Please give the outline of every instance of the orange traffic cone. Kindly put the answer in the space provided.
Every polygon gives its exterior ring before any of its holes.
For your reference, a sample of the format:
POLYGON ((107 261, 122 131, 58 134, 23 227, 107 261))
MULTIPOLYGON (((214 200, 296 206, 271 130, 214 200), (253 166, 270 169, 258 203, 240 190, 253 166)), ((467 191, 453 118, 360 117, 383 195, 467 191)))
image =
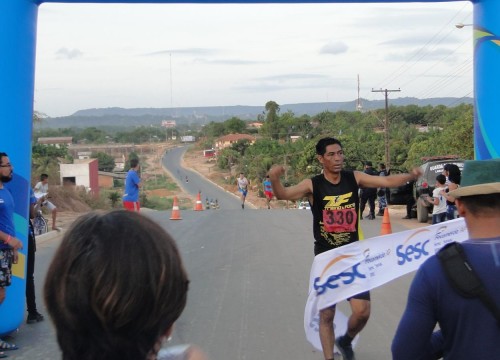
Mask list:
POLYGON ((196 203, 194 209, 196 211, 200 211, 204 210, 203 207, 203 205, 201 201, 201 192, 198 192, 196 203))
POLYGON ((383 218, 382 220, 381 231, 380 235, 383 235, 392 234, 392 230, 390 220, 389 214, 388 207, 385 207, 384 212, 383 218))
POLYGON ((178 204, 178 200, 176 196, 174 196, 173 202, 173 206, 171 215, 170 220, 181 220, 180 211, 178 204))

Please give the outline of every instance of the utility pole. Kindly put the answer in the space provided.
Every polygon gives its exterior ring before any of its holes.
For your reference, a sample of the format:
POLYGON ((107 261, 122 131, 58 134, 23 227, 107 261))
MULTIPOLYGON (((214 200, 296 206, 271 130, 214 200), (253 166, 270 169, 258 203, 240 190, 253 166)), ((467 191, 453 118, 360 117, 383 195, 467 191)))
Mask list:
POLYGON ((391 90, 387 89, 383 89, 377 90, 372 89, 372 92, 381 92, 385 93, 385 113, 384 130, 385 152, 385 157, 386 167, 389 171, 390 167, 390 158, 389 137, 389 130, 388 109, 388 94, 391 92, 399 92, 402 90, 398 89, 391 90))
POLYGON ((358 73, 357 80, 357 97, 356 110, 360 112, 362 111, 362 107, 360 95, 360 80, 359 75, 358 73))

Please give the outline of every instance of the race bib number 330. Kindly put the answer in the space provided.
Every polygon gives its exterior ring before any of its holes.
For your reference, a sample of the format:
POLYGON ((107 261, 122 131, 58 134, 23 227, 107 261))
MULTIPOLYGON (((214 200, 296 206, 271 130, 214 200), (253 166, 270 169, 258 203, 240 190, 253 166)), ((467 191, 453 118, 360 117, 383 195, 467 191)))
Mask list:
POLYGON ((355 232, 357 219, 355 208, 351 208, 347 209, 343 209, 331 210, 323 209, 323 224, 325 231, 330 232, 336 233, 345 232, 355 232))

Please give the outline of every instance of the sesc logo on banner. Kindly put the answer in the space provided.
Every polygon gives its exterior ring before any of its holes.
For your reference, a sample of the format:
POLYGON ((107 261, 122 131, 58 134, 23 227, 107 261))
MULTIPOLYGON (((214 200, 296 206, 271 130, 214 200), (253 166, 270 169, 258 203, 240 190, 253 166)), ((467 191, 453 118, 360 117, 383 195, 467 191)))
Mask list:
POLYGON ((358 279, 366 279, 366 275, 359 270, 361 263, 359 260, 352 265, 339 272, 334 269, 331 271, 328 270, 333 267, 333 265, 337 264, 336 269, 339 269, 341 262, 346 262, 346 260, 351 263, 357 260, 355 255, 342 255, 333 259, 324 269, 319 277, 315 277, 313 286, 318 296, 324 294, 329 289, 338 289, 353 284, 358 279), (329 276, 324 281, 325 275, 328 272, 335 272, 329 276))
POLYGON ((416 261, 417 262, 421 262, 429 256, 434 254, 434 249, 431 240, 430 236, 431 232, 427 229, 423 229, 416 232, 409 237, 404 243, 397 246, 396 248, 397 264, 400 266, 416 261))

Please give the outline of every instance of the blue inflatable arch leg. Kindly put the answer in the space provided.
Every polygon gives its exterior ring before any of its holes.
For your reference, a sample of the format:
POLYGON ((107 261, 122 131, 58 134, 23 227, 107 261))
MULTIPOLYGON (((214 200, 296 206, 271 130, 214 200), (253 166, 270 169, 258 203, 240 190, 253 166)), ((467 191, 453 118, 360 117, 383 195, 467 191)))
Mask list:
MULTIPOLYGON (((34 82, 36 31, 38 6, 44 2, 89 3, 237 3, 246 1, 232 1, 214 0, 210 1, 126 0, 0 0, 0 79, 0 112, 2 127, 2 139, 0 150, 8 153, 11 161, 15 168, 15 178, 9 185, 13 192, 16 204, 15 217, 17 235, 25 245, 27 240, 28 194, 31 169, 31 146, 34 82)), ((475 48, 474 81, 475 117, 474 124, 475 156, 479 159, 498 158, 500 153, 500 142, 497 135, 500 130, 500 108, 496 101, 500 86, 500 69, 497 65, 500 61, 500 0, 474 0, 474 34, 475 48)), ((25 299, 25 263, 23 259, 27 249, 22 251, 20 263, 14 267, 15 274, 12 286, 8 288, 6 301, 0 307, 0 334, 7 333, 17 328, 23 319, 25 299)), ((382 0, 318 0, 313 2, 347 3, 406 2, 446 2, 433 0, 382 0)), ((285 3, 310 2, 297 0, 282 1, 278 0, 271 1, 255 0, 256 3, 285 3)))

